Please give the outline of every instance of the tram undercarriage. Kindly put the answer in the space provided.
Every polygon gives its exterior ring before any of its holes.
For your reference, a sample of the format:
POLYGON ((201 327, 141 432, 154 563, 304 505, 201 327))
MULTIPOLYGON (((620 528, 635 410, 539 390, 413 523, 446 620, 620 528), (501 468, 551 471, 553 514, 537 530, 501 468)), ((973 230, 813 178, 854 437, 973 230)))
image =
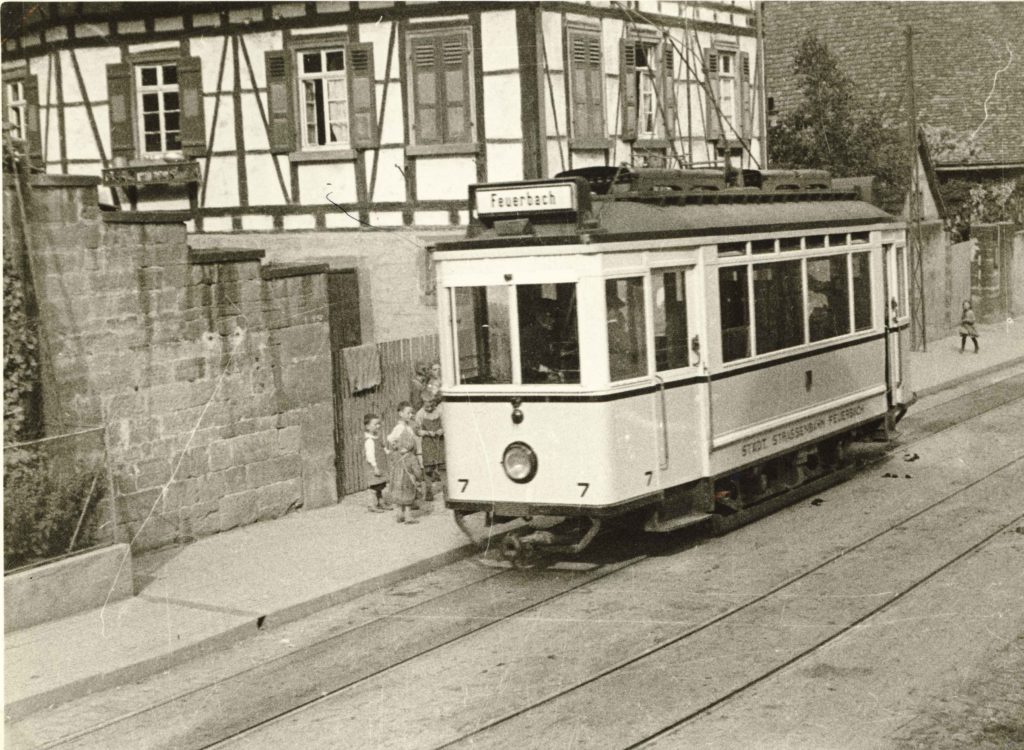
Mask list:
POLYGON ((667 533, 698 526, 709 528, 716 535, 732 530, 798 501, 810 493, 817 492, 842 479, 851 464, 851 446, 855 443, 889 443, 895 424, 906 410, 902 407, 883 418, 791 451, 713 478, 704 478, 689 484, 669 489, 630 504, 629 510, 619 514, 557 516, 542 514, 527 516, 500 515, 491 510, 454 509, 456 523, 466 536, 483 551, 494 549, 493 527, 519 519, 524 522, 522 526, 502 532, 497 550, 502 558, 517 568, 532 567, 542 555, 578 555, 592 543, 601 530, 639 518, 644 532, 667 533), (469 517, 479 513, 483 514, 483 533, 474 530, 468 521, 469 517))

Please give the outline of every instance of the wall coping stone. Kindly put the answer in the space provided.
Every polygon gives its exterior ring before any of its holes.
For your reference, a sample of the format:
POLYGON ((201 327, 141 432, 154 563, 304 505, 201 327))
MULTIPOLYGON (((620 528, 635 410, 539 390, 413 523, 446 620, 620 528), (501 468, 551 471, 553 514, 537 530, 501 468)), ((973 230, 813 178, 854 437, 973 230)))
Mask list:
POLYGON ((107 223, 120 224, 135 224, 156 223, 160 224, 177 223, 183 223, 192 218, 192 211, 107 211, 102 213, 103 221, 107 223))
POLYGON ((194 265, 225 263, 261 261, 267 251, 262 249, 248 248, 189 248, 188 255, 189 262, 194 265))
POLYGON ((29 180, 29 184, 35 188, 83 187, 94 187, 99 185, 101 181, 99 177, 88 175, 79 175, 45 174, 40 174, 32 175, 29 180))
POLYGON ((261 275, 264 280, 268 280, 300 276, 321 274, 329 272, 330 268, 329 264, 325 263, 298 263, 292 264, 281 263, 277 264, 271 264, 261 268, 261 275))

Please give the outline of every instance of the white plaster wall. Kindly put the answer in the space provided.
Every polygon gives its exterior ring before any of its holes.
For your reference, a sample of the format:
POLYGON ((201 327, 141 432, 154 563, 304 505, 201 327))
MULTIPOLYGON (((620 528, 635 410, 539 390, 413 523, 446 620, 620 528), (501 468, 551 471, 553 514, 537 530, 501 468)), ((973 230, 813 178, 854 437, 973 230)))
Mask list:
POLYGON ((82 98, 76 75, 71 61, 70 52, 65 50, 61 50, 58 56, 61 69, 63 92, 63 99, 66 104, 70 104, 82 102, 82 98))
POLYGON ((579 168, 595 166, 605 166, 606 158, 604 151, 573 151, 573 168, 579 168))
POLYGON ((520 78, 517 73, 497 75, 484 75, 484 114, 486 126, 487 138, 522 138, 520 78))
POLYGON ((106 103, 97 105, 95 103, 92 108, 93 114, 103 148, 103 152, 109 160, 112 156, 110 138, 109 107, 106 103))
POLYGON ((244 140, 246 150, 264 150, 269 149, 269 142, 267 132, 262 119, 259 106, 255 97, 259 96, 264 108, 262 112, 266 113, 266 103, 264 95, 250 91, 241 93, 241 106, 244 140))
MULTIPOLYGON (((275 169, 273 156, 269 154, 247 154, 245 158, 248 194, 250 205, 275 205, 285 203, 286 197, 281 188, 281 182, 275 169)), ((289 176, 287 171, 283 171, 282 175, 286 189, 289 183, 289 176)))
MULTIPOLYGON (((120 51, 116 48, 95 47, 97 48, 79 48, 75 54, 85 83, 86 93, 91 103, 95 105, 97 102, 106 101, 108 97, 107 88, 107 74, 106 69, 108 64, 120 62, 120 51)), ((72 73, 72 78, 77 91, 77 80, 72 73)))
MULTIPOLYGON (((563 70, 562 35, 562 26, 561 15, 557 13, 542 13, 542 31, 549 70, 563 70)), ((541 64, 545 63, 542 58, 541 64)))
MULTIPOLYGON (((99 160, 100 154, 88 118, 84 104, 64 107, 64 114, 66 133, 67 154, 69 159, 94 159, 99 160)), ((55 133, 51 133, 51 138, 55 137, 55 133)))
POLYGON ((41 136, 45 153, 45 157, 48 162, 59 162, 60 158, 60 148, 59 144, 60 140, 58 126, 58 119, 56 107, 50 107, 46 112, 46 122, 42 123, 42 112, 41 115, 41 126, 43 129, 41 136), (47 132, 49 136, 47 139, 47 132))
POLYGON ((208 139, 211 139, 214 151, 234 150, 236 146, 234 123, 234 102, 231 94, 219 94, 220 104, 217 119, 216 128, 213 130, 213 117, 218 96, 216 95, 204 97, 204 114, 206 121, 206 131, 208 139))
POLYGON ((567 105, 564 78, 564 74, 560 71, 551 73, 544 77, 543 86, 544 90, 546 125, 548 134, 566 136, 568 123, 567 116, 567 105))
POLYGON ((237 206, 239 202, 239 197, 237 175, 237 159, 233 156, 217 156, 211 158, 207 184, 206 199, 204 205, 208 207, 222 207, 237 206))
MULTIPOLYGON (((190 47, 191 55, 202 59, 201 67, 203 86, 203 91, 208 94, 217 92, 218 76, 220 69, 220 61, 227 38, 218 36, 207 37, 195 36, 190 39, 190 47)), ((233 59, 229 43, 225 63, 225 67, 222 87, 229 90, 232 86, 233 74, 233 59)))
POLYGON ((388 94, 387 101, 383 102, 385 83, 378 83, 376 87, 376 101, 378 122, 381 115, 381 105, 384 104, 383 111, 383 121, 380 134, 380 144, 391 144, 404 143, 405 139, 401 93, 401 84, 399 80, 393 79, 388 87, 388 94))
POLYGON ((482 67, 484 71, 518 69, 519 65, 515 12, 510 10, 482 12, 481 19, 482 67))
POLYGON ((558 140, 549 137, 547 145, 547 154, 548 176, 552 176, 555 174, 568 168, 568 146, 566 140, 562 139, 560 153, 558 140))
POLYGON ((417 195, 420 200, 460 199, 465 197, 467 185, 476 182, 476 165, 474 159, 463 157, 441 157, 437 158, 418 158, 416 165, 417 195))
POLYGON ((357 199, 355 180, 355 162, 342 162, 338 163, 318 163, 302 164, 298 166, 299 195, 302 205, 314 205, 329 204, 328 193, 335 203, 354 203, 357 199))
MULTIPOLYGON (((521 144, 500 144, 488 143, 486 147, 487 163, 487 179, 491 182, 523 180, 523 148, 521 144)), ((462 197, 469 195, 465 190, 462 197)))
MULTIPOLYGON (((389 36, 393 24, 382 22, 382 23, 359 24, 359 36, 360 42, 373 44, 374 64, 375 77, 379 80, 383 80, 387 62, 387 53, 389 36)), ((397 74, 397 52, 399 45, 397 35, 395 41, 395 52, 392 63, 392 75, 397 74)))
POLYGON ((369 190, 375 152, 379 161, 377 168, 377 174, 372 201, 389 202, 393 201, 404 202, 406 197, 405 178, 400 168, 404 170, 404 148, 388 148, 369 153, 366 162, 366 183, 369 190))

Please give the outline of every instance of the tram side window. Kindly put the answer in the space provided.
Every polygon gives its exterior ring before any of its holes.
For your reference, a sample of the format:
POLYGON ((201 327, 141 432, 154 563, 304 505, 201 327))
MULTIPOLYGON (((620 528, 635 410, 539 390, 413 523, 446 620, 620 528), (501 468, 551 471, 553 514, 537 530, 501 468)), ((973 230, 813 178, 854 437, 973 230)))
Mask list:
POLYGON ((750 357, 749 326, 749 303, 746 266, 719 268, 719 289, 723 363, 750 357))
POLYGON ((846 261, 846 255, 807 260, 808 302, 810 339, 812 342, 850 333, 848 283, 846 261))
POLYGON ((800 260, 780 262, 756 264, 753 268, 756 353, 761 354, 804 344, 802 272, 800 260))
POLYGON ((656 370, 661 371, 670 370, 689 366, 689 336, 688 331, 685 282, 686 278, 684 269, 661 269, 652 272, 652 280, 654 301, 653 316, 656 370))
POLYGON ((611 382, 647 375, 646 331, 643 282, 642 278, 607 279, 605 285, 609 364, 611 382))
POLYGON ((854 253, 852 257, 852 275, 854 318, 854 327, 856 331, 872 328, 872 314, 870 268, 870 257, 868 253, 854 253))
POLYGON ((509 291, 505 286, 459 287, 454 289, 453 300, 458 358, 458 383, 463 384, 508 384, 512 382, 509 291))
POLYGON ((517 302, 522 383, 569 383, 576 384, 580 382, 578 325, 577 320, 576 284, 572 283, 517 285, 517 302))
POLYGON ((906 262, 905 247, 899 245, 896 249, 896 263, 898 298, 898 308, 897 317, 902 317, 908 315, 907 294, 906 262))

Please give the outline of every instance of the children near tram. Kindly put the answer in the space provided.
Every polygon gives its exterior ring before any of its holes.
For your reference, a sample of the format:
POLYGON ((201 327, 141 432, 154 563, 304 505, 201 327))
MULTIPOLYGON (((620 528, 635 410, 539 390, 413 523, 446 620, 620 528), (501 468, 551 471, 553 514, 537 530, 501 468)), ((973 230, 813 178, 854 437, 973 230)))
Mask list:
POLYGON ((411 513, 416 501, 419 484, 422 480, 422 470, 416 454, 417 441, 414 429, 414 413, 412 405, 407 401, 402 401, 397 408, 399 420, 387 437, 387 444, 391 452, 390 459, 390 482, 392 502, 397 506, 397 523, 417 523, 418 521, 411 513))
POLYGON ((417 361, 415 365, 415 371, 410 383, 410 392, 409 403, 413 406, 414 412, 422 406, 422 392, 427 388, 430 383, 430 364, 424 361, 417 361))
POLYGON ((962 312, 959 330, 961 341, 961 353, 963 353, 965 348, 967 338, 970 337, 974 346, 974 353, 979 353, 978 337, 978 333, 975 326, 976 322, 976 317, 972 307, 972 303, 968 300, 964 300, 962 307, 962 312))
POLYGON ((439 389, 432 385, 423 391, 423 407, 416 413, 416 422, 421 443, 421 457, 424 475, 424 493, 426 502, 433 502, 435 481, 440 484, 440 493, 444 495, 444 454, 441 400, 439 389))
POLYGON ((391 508, 391 503, 384 499, 384 492, 387 487, 387 459, 381 429, 381 420, 378 415, 370 413, 364 416, 364 456, 370 472, 367 484, 369 490, 374 493, 374 504, 369 507, 370 512, 384 512, 391 508))

